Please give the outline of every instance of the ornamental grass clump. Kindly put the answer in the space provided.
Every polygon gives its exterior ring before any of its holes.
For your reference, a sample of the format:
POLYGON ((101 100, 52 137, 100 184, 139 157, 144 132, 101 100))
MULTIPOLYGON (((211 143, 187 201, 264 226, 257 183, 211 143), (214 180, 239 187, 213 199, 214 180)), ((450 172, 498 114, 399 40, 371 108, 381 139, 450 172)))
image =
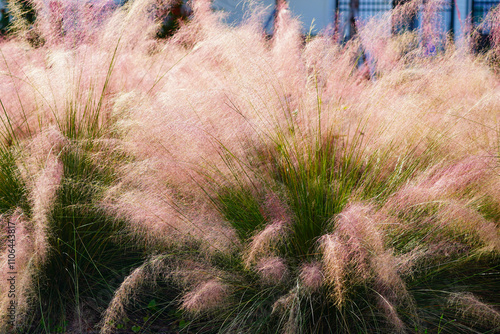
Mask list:
POLYGON ((240 25, 227 26, 220 13, 211 12, 209 0, 191 1, 192 14, 170 38, 157 39, 161 23, 157 8, 169 8, 171 2, 134 0, 121 7, 83 2, 33 2, 37 20, 31 27, 18 22, 16 35, 1 41, 0 82, 0 216, 2 240, 8 240, 12 224, 16 225, 16 298, 9 298, 8 244, 0 245, 0 317, 3 332, 49 333, 55 332, 308 333, 479 333, 499 331, 500 260, 499 91, 493 52, 476 55, 466 42, 455 46, 439 29, 440 2, 413 2, 369 22, 359 22, 357 36, 342 45, 326 34, 302 38, 301 25, 282 3, 276 16, 276 30, 270 39, 258 24, 263 11, 257 5, 240 25), (406 31, 407 22, 420 8, 424 8, 424 32, 406 31), (15 322, 9 322, 11 300, 16 303, 15 322))

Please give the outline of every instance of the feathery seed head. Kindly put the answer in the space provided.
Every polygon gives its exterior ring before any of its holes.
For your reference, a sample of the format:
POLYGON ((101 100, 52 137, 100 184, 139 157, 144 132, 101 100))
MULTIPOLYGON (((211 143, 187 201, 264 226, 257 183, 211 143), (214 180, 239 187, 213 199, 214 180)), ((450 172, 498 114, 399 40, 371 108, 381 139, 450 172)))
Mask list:
POLYGON ((245 265, 248 268, 264 257, 267 257, 274 252, 287 236, 289 232, 288 224, 283 221, 275 221, 267 226, 253 237, 244 255, 245 265))
POLYGON ((267 285, 273 285, 281 283, 288 277, 288 269, 283 259, 278 257, 269 257, 267 258, 263 258, 259 260, 256 266, 256 270, 259 274, 261 278, 263 283, 267 285))
POLYGON ((305 287, 311 291, 315 291, 319 289, 323 284, 324 276, 321 268, 321 264, 317 262, 313 262, 311 263, 303 264, 301 268, 300 274, 299 276, 301 281, 305 287))
POLYGON ((198 313, 210 311, 219 307, 222 305, 229 293, 229 286, 219 281, 214 279, 201 284, 183 296, 181 308, 191 313, 198 313))
POLYGON ((341 307, 345 301, 346 283, 347 280, 346 275, 348 271, 348 264, 350 251, 347 246, 342 243, 337 235, 328 234, 321 237, 319 241, 322 252, 322 259, 326 283, 332 287, 333 289, 331 296, 336 306, 341 307))

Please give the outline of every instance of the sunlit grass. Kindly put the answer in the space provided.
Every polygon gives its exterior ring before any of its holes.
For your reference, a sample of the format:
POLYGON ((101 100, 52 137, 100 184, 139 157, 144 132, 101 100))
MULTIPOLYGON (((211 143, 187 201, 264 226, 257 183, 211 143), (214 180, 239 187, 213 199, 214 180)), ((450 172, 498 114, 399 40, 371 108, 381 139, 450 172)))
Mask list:
POLYGON ((500 330, 500 312, 497 297, 500 293, 500 203, 498 107, 498 75, 494 63, 495 47, 485 55, 476 55, 464 45, 444 44, 430 57, 414 31, 388 36, 377 34, 392 20, 384 17, 360 29, 359 37, 345 44, 334 43, 328 36, 301 38, 300 25, 284 11, 279 13, 275 37, 266 38, 253 17, 240 26, 226 27, 205 1, 193 1, 193 16, 170 39, 157 39, 153 2, 135 0, 118 9, 63 5, 61 13, 50 13, 37 1, 38 23, 31 31, 19 24, 16 36, 1 42, 0 212, 2 224, 18 223, 16 323, 8 324, 7 261, 8 248, 1 244, 0 312, 3 332, 35 333, 74 332, 287 333, 492 333, 500 330), (359 65, 361 48, 369 52, 374 62, 359 65), (66 10, 75 14, 75 27, 67 26, 66 10), (61 14, 68 30, 54 31, 61 23, 61 14))

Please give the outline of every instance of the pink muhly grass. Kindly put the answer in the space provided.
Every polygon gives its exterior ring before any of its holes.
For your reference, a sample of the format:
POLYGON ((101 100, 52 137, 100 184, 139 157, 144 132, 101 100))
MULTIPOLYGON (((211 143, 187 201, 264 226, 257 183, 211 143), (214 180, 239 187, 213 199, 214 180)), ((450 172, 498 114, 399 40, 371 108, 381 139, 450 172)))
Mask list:
POLYGON ((167 276, 172 268, 162 255, 157 255, 148 259, 140 266, 134 269, 125 279, 117 290, 115 290, 114 295, 108 306, 102 315, 100 325, 100 334, 114 333, 116 324, 127 315, 126 309, 140 291, 141 287, 147 284, 155 286, 157 277, 167 276))
POLYGON ((222 13, 215 13, 211 9, 211 0, 194 0, 190 2, 192 13, 190 22, 186 23, 181 21, 179 29, 172 38, 172 42, 178 45, 196 46, 197 43, 202 41, 207 38, 213 37, 220 38, 223 31, 228 31, 228 27, 221 23, 225 15, 222 13))
MULTIPOLYGON (((498 98, 497 80, 491 70, 471 57, 454 55, 451 48, 439 60, 415 59, 416 34, 409 33, 396 39, 388 37, 388 17, 364 26, 360 32, 361 37, 344 47, 319 36, 303 46, 299 22, 290 16, 282 0, 277 17, 277 29, 271 42, 267 42, 253 20, 231 29, 223 25, 218 14, 212 14, 208 0, 193 1, 194 16, 173 38, 163 41, 153 40, 158 25, 150 11, 155 1, 130 1, 101 22, 81 3, 78 21, 83 29, 62 31, 73 4, 55 0, 52 10, 37 0, 39 15, 38 31, 46 39, 46 47, 26 50, 22 43, 14 41, 1 44, 8 66, 0 63, 0 72, 13 74, 0 82, 0 91, 8 113, 21 137, 27 137, 27 124, 34 127, 40 118, 44 125, 52 124, 67 112, 67 106, 76 103, 81 118, 88 99, 96 100, 105 79, 113 50, 118 47, 115 69, 104 98, 104 115, 116 121, 112 129, 118 145, 135 160, 121 169, 121 184, 110 190, 102 204, 107 210, 128 221, 130 232, 140 244, 155 250, 202 241, 201 250, 207 254, 221 250, 227 255, 239 247, 234 230, 207 204, 204 174, 227 186, 233 175, 245 187, 252 183, 253 172, 265 171, 271 155, 256 163, 261 165, 249 172, 234 168, 225 159, 229 154, 244 167, 252 164, 256 145, 268 146, 267 137, 278 129, 295 151, 289 154, 293 166, 304 160, 316 130, 334 128, 344 137, 344 129, 359 125, 361 119, 366 120, 367 152, 397 143, 390 153, 392 161, 399 161, 410 150, 427 165, 435 165, 399 189, 380 212, 370 205, 350 204, 335 219, 333 232, 320 238, 321 263, 304 264, 300 269, 300 283, 313 291, 326 284, 336 305, 344 305, 351 282, 372 283, 381 296, 380 305, 396 328, 403 327, 395 309, 406 291, 400 275, 411 276, 420 262, 461 251, 443 236, 406 254, 396 256, 384 245, 394 230, 410 233, 414 225, 391 221, 385 214, 405 214, 421 204, 433 203, 437 213, 419 224, 439 224, 439 234, 471 235, 471 243, 498 250, 498 230, 465 203, 453 201, 474 188, 488 183, 488 165, 479 158, 463 158, 492 148, 492 134, 482 135, 477 124, 492 125, 498 98), (370 52, 381 75, 374 81, 360 79, 353 64, 361 44, 370 52), (29 119, 24 120, 19 104, 18 93, 29 119), (289 124, 294 126, 294 134, 287 133, 289 124)), ((293 216, 274 193, 266 197, 262 212, 268 224, 251 239, 243 254, 246 267, 257 271, 265 284, 279 284, 289 275, 285 260, 277 257, 277 251, 288 236, 293 216)), ((33 160, 25 159, 24 178, 30 181, 30 198, 38 228, 31 237, 41 243, 50 231, 43 230, 62 174, 57 157, 66 142, 55 132, 33 146, 33 160)), ((195 313, 212 308, 203 305, 227 293, 227 289, 208 268, 186 261, 171 273, 184 286, 195 287, 184 298, 185 310, 195 313)), ((440 2, 434 1, 428 5, 424 15, 424 47, 438 47, 442 39, 436 29, 440 2)), ((110 307, 121 313, 128 298, 142 281, 153 278, 143 269, 138 269, 124 283, 110 307)), ((413 1, 391 17, 398 24, 416 11, 420 1, 413 1)), ((109 311, 108 320, 116 317, 109 311)))
POLYGON ((400 275, 402 275, 400 263, 398 258, 394 256, 392 250, 386 250, 385 252, 373 256, 370 262, 371 270, 378 301, 378 304, 383 311, 386 318, 396 333, 401 333, 405 332, 405 325, 399 316, 396 307, 404 305, 405 313, 410 316, 417 317, 414 300, 408 291, 405 282, 400 275))
POLYGON ((494 331, 498 330, 500 327, 500 312, 491 306, 485 303, 471 293, 465 292, 463 293, 451 293, 448 299, 448 306, 455 310, 458 316, 469 320, 469 322, 475 325, 478 324, 482 326, 486 326, 494 331))
POLYGON ((323 284, 324 279, 324 275, 322 271, 321 264, 318 262, 311 263, 307 263, 302 265, 299 277, 302 283, 305 287, 311 291, 317 291, 323 284))
POLYGON ((30 170, 27 172, 35 173, 39 170, 49 156, 57 156, 63 150, 65 145, 67 145, 69 141, 65 137, 54 125, 43 129, 26 143, 28 152, 27 156, 23 158, 23 167, 30 170))
MULTIPOLYGON (((49 127, 36 134, 27 142, 22 144, 23 148, 21 159, 16 163, 24 180, 32 190, 37 192, 41 191, 50 193, 50 198, 54 197, 54 190, 53 186, 57 187, 60 177, 62 177, 62 170, 56 171, 59 168, 55 166, 59 160, 58 156, 69 142, 55 127, 49 127), (39 187, 45 182, 46 187, 39 187), (55 177, 51 182, 50 176, 55 177), (38 186, 34 183, 41 182, 38 186), (52 181, 53 185, 49 185, 52 181)), ((40 196, 43 198, 47 196, 40 196)))
POLYGON ((168 274, 176 283, 191 290, 198 286, 199 286, 206 282, 213 280, 220 280, 221 277, 225 277, 226 273, 216 269, 199 260, 184 259, 172 265, 171 264, 168 274))
POLYGON ((352 248, 355 249, 364 247, 372 249, 376 252, 383 251, 384 246, 382 236, 380 229, 381 222, 379 217, 375 216, 373 206, 357 203, 356 203, 347 206, 338 216, 335 220, 337 227, 336 231, 341 235, 348 237, 352 248))
POLYGON ((487 174, 487 165, 484 160, 480 158, 471 157, 459 162, 446 166, 438 165, 431 168, 415 182, 404 186, 389 199, 386 205, 388 209, 404 211, 416 205, 423 204, 447 198, 451 196, 455 196, 459 195, 469 187, 475 185, 480 184, 482 180, 487 174))
POLYGON ((489 11, 484 23, 482 23, 490 28, 490 38, 493 45, 493 49, 498 57, 500 54, 500 7, 496 6, 489 11))
POLYGON ((280 221, 287 226, 291 225, 292 221, 292 214, 289 208, 284 201, 280 199, 276 193, 272 192, 266 195, 264 206, 264 216, 270 221, 274 221, 278 222, 280 221))
POLYGON ((397 29, 403 27, 412 16, 417 14, 419 7, 421 4, 421 0, 413 0, 399 5, 391 11, 392 19, 392 28, 397 29))
POLYGON ((114 11, 109 20, 105 20, 105 27, 100 37, 100 43, 110 46, 114 48, 119 46, 121 50, 133 51, 135 49, 146 49, 150 44, 151 37, 154 37, 158 27, 151 12, 156 0, 142 0, 140 1, 132 1, 128 2, 123 6, 114 11), (134 29, 127 29, 133 25, 134 29))
POLYGON ((380 289, 388 290, 397 295, 402 296, 407 295, 406 287, 404 282, 401 278, 398 271, 398 265, 397 260, 390 250, 388 250, 381 254, 374 256, 370 264, 373 271, 374 278, 378 285, 380 289))
POLYGON ((61 162, 54 157, 51 157, 46 163, 45 167, 36 181, 31 195, 32 199, 33 220, 35 225, 34 236, 34 245, 41 259, 43 259, 47 251, 49 251, 49 247, 47 244, 47 239, 50 232, 48 224, 49 224, 49 219, 48 217, 51 211, 57 190, 60 184, 63 172, 63 167, 61 162))
POLYGON ((37 19, 31 30, 20 31, 29 38, 36 40, 38 37, 38 43, 42 43, 46 46, 54 47, 62 44, 69 48, 71 48, 83 43, 89 43, 94 42, 99 34, 99 30, 103 28, 104 22, 108 19, 112 12, 116 7, 112 0, 94 1, 75 1, 53 0, 48 1, 36 0, 31 1, 37 15, 37 19))
POLYGON ((144 285, 155 286, 158 278, 163 279, 172 279, 178 284, 185 287, 196 287, 184 296, 182 306, 184 310, 195 313, 205 311, 214 307, 220 306, 230 291, 230 287, 220 282, 217 278, 220 273, 203 263, 184 259, 171 259, 167 256, 161 255, 156 255, 148 260, 131 272, 115 292, 113 298, 109 304, 102 317, 100 334, 113 333, 115 330, 115 325, 127 315, 127 307, 134 299, 144 285))
MULTIPOLYGON (((292 18, 291 13, 288 7, 288 3, 285 1, 280 1, 276 18, 276 30, 273 35, 274 39, 274 44, 273 51, 276 52, 277 56, 285 56, 285 50, 295 50, 295 57, 300 54, 301 37, 300 34, 301 30, 300 23, 297 19, 292 18)), ((291 57, 285 57, 286 60, 291 60, 291 57)))
POLYGON ((440 17, 440 11, 446 4, 446 2, 442 0, 434 0, 425 2, 424 7, 423 13, 422 42, 423 51, 424 55, 435 55, 443 39, 444 32, 442 19, 440 17))
POLYGON ((147 272, 147 265, 146 263, 135 269, 129 276, 128 275, 118 289, 116 290, 112 299, 104 313, 102 319, 102 324, 100 332, 101 334, 112 333, 114 330, 114 324, 126 315, 125 306, 133 299, 136 292, 138 292, 143 282, 149 278, 147 272))
POLYGON ((473 244, 478 242, 484 246, 484 248, 490 251, 500 251, 500 232, 497 226, 494 222, 488 222, 481 214, 467 206, 467 204, 459 201, 450 201, 441 206, 437 214, 438 222, 443 228, 450 229, 453 234, 457 234, 459 236, 467 236, 467 241, 473 244))
POLYGON ((280 245, 285 239, 289 232, 289 227, 287 223, 283 221, 276 221, 266 226, 261 232, 260 230, 251 240, 244 255, 244 263, 247 268, 259 261, 261 258, 266 257, 275 252, 280 245))
POLYGON ((408 291, 404 280, 402 279, 398 260, 389 250, 381 254, 374 256, 370 264, 372 271, 372 275, 374 283, 374 288, 378 296, 379 303, 387 319, 396 332, 404 332, 404 322, 399 318, 396 307, 403 306, 407 315, 417 318, 416 307, 415 303, 411 295, 408 291))
MULTIPOLYGON (((273 35, 273 45, 272 52, 274 67, 279 80, 279 86, 283 92, 283 96, 288 96, 299 99, 304 92, 305 84, 305 67, 301 58, 302 50, 302 44, 300 23, 297 19, 292 18, 286 1, 280 1, 277 11, 275 27, 276 25, 276 30, 273 35)), ((290 101, 292 110, 297 108, 298 99, 294 101, 290 101)))
POLYGON ((423 259, 425 259, 428 255, 427 249, 422 246, 419 246, 414 248, 410 251, 395 257, 395 261, 396 261, 395 265, 397 269, 398 274, 402 277, 409 277, 413 274, 417 267, 417 265, 421 263, 423 259))
POLYGON ((435 239, 431 243, 443 242, 451 236, 462 239, 465 235, 467 240, 461 240, 475 247, 480 246, 491 251, 498 250, 499 245, 498 230, 494 223, 488 221, 477 211, 463 197, 477 196, 480 187, 488 193, 491 191, 485 185, 493 181, 488 167, 489 163, 488 159, 472 157, 447 165, 439 164, 429 169, 413 183, 408 184, 396 192, 388 201, 384 207, 384 211, 401 214, 408 217, 415 215, 425 214, 420 219, 397 225, 407 231, 411 228, 421 228, 435 225, 440 229, 428 237, 435 239), (431 206, 435 212, 432 216, 426 216, 425 211, 419 212, 420 208, 424 209, 431 206))
POLYGON ((436 263, 436 259, 449 258, 469 251, 468 246, 458 242, 452 242, 452 241, 440 238, 434 238, 438 240, 433 240, 424 245, 419 245, 408 252, 395 256, 395 264, 398 274, 402 277, 412 278, 419 269, 426 266, 431 266, 436 263))
POLYGON ((354 261, 356 269, 361 278, 369 275, 368 266, 371 256, 384 253, 384 245, 383 234, 379 226, 379 217, 374 216, 373 209, 369 206, 358 204, 351 204, 342 211, 336 219, 337 228, 336 233, 343 241, 349 251, 349 257, 354 261))
POLYGON ((399 316, 395 305, 382 295, 378 293, 377 299, 378 303, 377 304, 384 314, 391 327, 393 328, 394 333, 406 333, 405 327, 406 327, 404 323, 399 316))
POLYGON ((211 8, 212 0, 193 0, 191 5, 194 13, 195 19, 204 21, 208 28, 209 27, 216 21, 214 21, 217 17, 218 16, 213 14, 211 8), (207 22, 204 20, 210 20, 207 22))
POLYGON ((394 71, 400 64, 398 57, 400 55, 395 51, 395 47, 391 30, 391 20, 398 16, 397 12, 401 12, 400 8, 385 14, 379 18, 373 18, 366 22, 358 22, 360 48, 366 53, 367 61, 363 66, 362 72, 366 72, 365 76, 370 77, 370 72, 384 73, 394 71))
POLYGON ((100 204, 106 211, 121 218, 128 220, 127 229, 133 239, 151 249, 164 249, 174 245, 180 245, 194 241, 200 242, 201 249, 207 257, 217 252, 226 254, 231 252, 240 245, 234 229, 225 222, 219 214, 202 202, 189 203, 191 208, 187 207, 188 203, 182 203, 174 198, 173 191, 158 184, 148 185, 147 177, 139 179, 147 182, 140 187, 150 189, 126 190, 135 188, 126 183, 110 188, 100 204))
POLYGON ((48 4, 41 1, 35 1, 37 12, 37 26, 39 33, 41 33, 46 43, 52 44, 59 43, 62 39, 64 31, 66 30, 63 24, 69 20, 68 14, 70 14, 70 2, 55 0, 51 0, 48 4))
POLYGON ((186 221, 191 227, 191 233, 192 237, 201 242, 200 249, 204 256, 209 257, 214 254, 230 254, 236 250, 241 248, 240 239, 238 238, 236 230, 216 212, 214 212, 213 208, 204 203, 194 203, 192 208, 186 209, 185 216, 186 221))
MULTIPOLYGON (((129 120, 124 120, 119 124, 129 127, 122 130, 126 134, 123 145, 140 159, 151 163, 152 168, 149 172, 179 190, 199 194, 200 188, 195 183, 203 180, 194 172, 192 167, 210 168, 224 175, 232 172, 221 158, 227 153, 220 147, 222 143, 231 153, 239 157, 247 153, 240 143, 252 136, 247 122, 235 112, 220 102, 225 100, 223 92, 215 92, 209 95, 195 93, 187 97, 186 93, 188 86, 192 86, 193 82, 188 77, 180 76, 184 79, 179 88, 155 101, 156 105, 151 108, 133 108, 129 120), (193 101, 197 101, 195 111, 192 106, 193 101)), ((203 84, 197 91, 204 92, 207 88, 204 84, 211 84, 214 78, 206 80, 198 79, 194 85, 203 84)), ((220 85, 220 80, 215 80, 214 86, 220 85)))
POLYGON ((195 314, 210 311, 221 307, 229 294, 230 288, 229 286, 215 279, 203 283, 197 286, 197 287, 183 296, 181 308, 184 310, 195 314))
POLYGON ((38 135, 29 143, 27 153, 23 158, 24 161, 19 162, 21 173, 29 188, 30 192, 30 200, 32 208, 34 230, 33 231, 33 238, 34 246, 38 255, 37 261, 42 261, 49 250, 47 242, 49 232, 49 216, 53 206, 57 191, 63 176, 63 166, 58 156, 63 148, 66 141, 60 132, 53 128, 49 128, 38 135))
POLYGON ((348 287, 346 286, 347 280, 346 276, 348 272, 348 268, 349 250, 347 246, 342 243, 337 235, 324 235, 319 240, 322 253, 322 260, 325 278, 325 282, 333 288, 333 290, 330 295, 337 307, 342 307, 345 301, 345 294, 348 287))
POLYGON ((376 214, 371 206, 360 204, 349 204, 335 220, 337 226, 334 234, 324 235, 320 240, 320 247, 323 257, 322 261, 325 280, 333 289, 332 297, 336 305, 340 307, 345 301, 345 293, 353 282, 366 282, 371 279, 375 282, 375 288, 381 291, 391 291, 397 296, 406 298, 406 287, 398 272, 398 262, 390 250, 385 250, 384 239, 385 235, 382 227, 385 217, 381 214, 376 214))
POLYGON ((257 264, 255 269, 260 276, 263 283, 267 285, 273 285, 281 283, 288 278, 289 271, 285 262, 284 259, 277 257, 269 257, 260 259, 257 264))
POLYGON ((437 192, 441 192, 451 194, 458 193, 465 190, 467 187, 472 186, 478 182, 488 174, 488 161, 484 158, 472 156, 449 166, 439 167, 439 166, 430 174, 428 179, 422 182, 422 185, 431 188, 437 192))
POLYGON ((166 247, 173 244, 180 244, 188 239, 191 228, 176 209, 175 203, 164 194, 163 198, 158 194, 131 190, 123 191, 117 186, 109 190, 106 197, 101 205, 107 210, 118 217, 127 219, 130 223, 127 225, 131 235, 135 236, 140 242, 148 247, 156 247, 154 246, 166 247))
POLYGON ((282 314, 291 309, 296 302, 299 296, 297 289, 292 289, 290 292, 283 296, 278 299, 273 305, 272 313, 282 313, 282 314))
POLYGON ((278 314, 281 316, 280 320, 285 322, 281 332, 288 334, 292 334, 300 332, 299 318, 300 316, 300 297, 298 289, 294 288, 289 292, 285 295, 281 297, 273 304, 272 311, 273 314, 278 314))

